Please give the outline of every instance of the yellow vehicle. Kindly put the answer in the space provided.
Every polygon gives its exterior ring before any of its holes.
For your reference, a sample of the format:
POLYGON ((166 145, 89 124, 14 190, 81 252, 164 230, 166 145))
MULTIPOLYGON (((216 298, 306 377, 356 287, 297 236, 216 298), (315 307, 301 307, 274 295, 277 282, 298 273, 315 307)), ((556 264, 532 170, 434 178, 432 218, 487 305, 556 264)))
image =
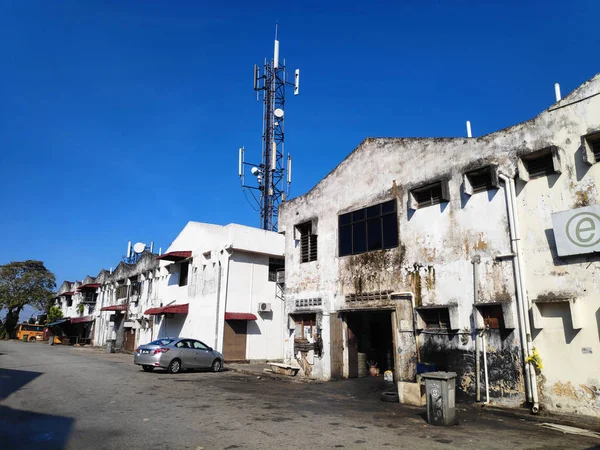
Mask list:
POLYGON ((44 325, 39 325, 24 323, 19 324, 16 337, 20 340, 26 341, 30 341, 43 340, 44 336, 43 329, 44 331, 44 325))

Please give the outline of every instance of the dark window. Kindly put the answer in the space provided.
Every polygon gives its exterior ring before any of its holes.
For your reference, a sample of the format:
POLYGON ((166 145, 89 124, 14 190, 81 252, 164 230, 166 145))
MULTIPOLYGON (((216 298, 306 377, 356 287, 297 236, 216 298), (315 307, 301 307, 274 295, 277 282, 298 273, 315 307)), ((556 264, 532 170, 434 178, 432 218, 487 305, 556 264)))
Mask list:
POLYGON ((435 308, 433 309, 427 309, 419 310, 419 314, 425 323, 425 329, 450 329, 449 310, 446 308, 435 308))
POLYGON ((505 329, 503 311, 501 305, 487 305, 485 306, 477 306, 483 318, 484 324, 487 328, 494 329, 505 329))
POLYGON ((276 282, 277 280, 277 273, 279 270, 283 270, 285 268, 285 264, 284 259, 280 258, 269 258, 269 264, 268 281, 276 282))
POLYGON ((340 215, 338 219, 339 227, 339 256, 344 256, 382 249, 394 248, 398 246, 398 229, 396 201, 392 200, 384 203, 375 205, 356 211, 340 215))
POLYGON ((591 147, 592 152, 594 155, 595 162, 600 162, 600 137, 598 137, 594 139, 589 141, 590 149, 591 147))
POLYGON ((72 297, 68 296, 67 299, 67 307, 71 307, 73 303, 72 297))
MULTIPOLYGON (((151 342, 147 345, 153 345, 164 346, 168 345, 173 342, 173 339, 163 338, 164 339, 159 339, 151 342)), ((157 318, 158 318, 158 316, 154 317, 157 318)))
POLYGON ((126 298, 127 296, 128 290, 128 286, 126 285, 121 285, 117 287, 116 292, 116 299, 126 298))
POLYGON ((447 183, 443 181, 440 181, 435 183, 420 187, 411 191, 411 193, 416 203, 416 207, 420 208, 438 204, 444 201, 449 201, 449 197, 447 183))
POLYGON ((490 166, 484 168, 469 172, 465 174, 471 187, 473 193, 482 192, 492 189, 496 188, 493 178, 492 170, 490 166))
POLYGON ((86 292, 84 293, 83 302, 86 303, 95 303, 99 294, 92 292, 86 292))
POLYGON ((135 281, 131 283, 131 295, 140 295, 141 293, 141 282, 137 281, 135 281))
POLYGON ((540 153, 537 153, 534 155, 523 157, 523 162, 526 167, 528 173, 530 178, 539 177, 549 175, 555 173, 553 159, 551 150, 547 150, 540 153))
POLYGON ((185 262, 180 264, 180 269, 179 286, 185 286, 189 283, 188 282, 189 262, 185 262))
POLYGON ((295 226, 300 234, 300 241, 301 263, 309 262, 317 260, 317 235, 313 234, 312 229, 312 222, 308 222, 295 226))

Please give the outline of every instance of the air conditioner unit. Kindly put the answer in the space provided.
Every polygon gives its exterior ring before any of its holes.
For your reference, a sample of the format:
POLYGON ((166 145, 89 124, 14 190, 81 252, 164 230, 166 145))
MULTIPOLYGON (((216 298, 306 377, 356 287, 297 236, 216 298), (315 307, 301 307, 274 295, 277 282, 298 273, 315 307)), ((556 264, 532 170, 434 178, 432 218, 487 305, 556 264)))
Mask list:
POLYGON ((258 304, 258 311, 259 313, 264 312, 270 312, 272 311, 271 307, 271 303, 266 303, 262 302, 258 304))

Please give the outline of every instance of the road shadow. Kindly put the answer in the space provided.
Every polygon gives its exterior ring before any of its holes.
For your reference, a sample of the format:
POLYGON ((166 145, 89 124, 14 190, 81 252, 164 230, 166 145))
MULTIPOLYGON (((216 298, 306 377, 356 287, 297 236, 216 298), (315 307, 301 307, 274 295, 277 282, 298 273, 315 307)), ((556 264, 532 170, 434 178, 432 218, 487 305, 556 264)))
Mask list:
POLYGON ((74 424, 74 419, 66 417, 52 415, 32 412, 14 409, 6 406, 0 406, 0 429, 1 443, 0 447, 4 450, 13 450, 29 448, 33 449, 52 450, 58 450, 66 448, 69 437, 74 424))
POLYGON ((0 368, 0 401, 5 399, 11 394, 41 375, 41 372, 26 371, 0 368))

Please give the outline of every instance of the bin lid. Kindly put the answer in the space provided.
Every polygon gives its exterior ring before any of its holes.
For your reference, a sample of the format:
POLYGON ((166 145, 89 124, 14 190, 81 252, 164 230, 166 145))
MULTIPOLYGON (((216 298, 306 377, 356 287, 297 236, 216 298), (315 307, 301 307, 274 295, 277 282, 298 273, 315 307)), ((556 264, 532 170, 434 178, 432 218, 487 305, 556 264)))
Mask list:
POLYGON ((432 372, 422 373, 421 376, 422 379, 430 379, 449 380, 454 378, 458 375, 454 372, 445 372, 439 371, 437 372, 432 372))

